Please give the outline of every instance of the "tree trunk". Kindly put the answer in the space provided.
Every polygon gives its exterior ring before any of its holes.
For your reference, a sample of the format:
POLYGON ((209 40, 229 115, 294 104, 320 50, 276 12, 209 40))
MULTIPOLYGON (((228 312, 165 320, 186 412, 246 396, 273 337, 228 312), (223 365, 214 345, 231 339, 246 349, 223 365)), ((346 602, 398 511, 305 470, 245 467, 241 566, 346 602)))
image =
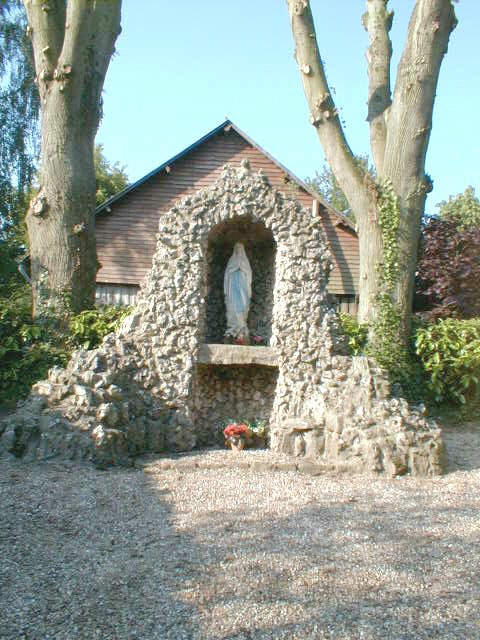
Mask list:
POLYGON ((381 333, 390 316, 397 323, 393 338, 401 345, 407 345, 409 337, 415 271, 420 224, 430 180, 425 174, 425 158, 429 138, 434 99, 441 62, 446 51, 450 34, 457 23, 451 0, 417 0, 410 21, 405 49, 399 66, 393 99, 390 92, 390 79, 391 44, 389 36, 393 14, 387 11, 388 0, 366 0, 367 10, 362 21, 369 34, 369 47, 367 53, 369 84, 368 118, 372 151, 376 172, 376 182, 369 176, 362 176, 347 144, 325 75, 318 47, 309 0, 287 0, 296 50, 296 56, 311 114, 310 121, 316 130, 329 164, 355 215, 358 226, 360 256, 359 307, 359 321, 371 323, 371 342, 381 343, 381 333))
POLYGON ((28 33, 32 42, 42 111, 41 130, 41 164, 39 177, 40 189, 38 194, 31 202, 27 218, 31 260, 34 314, 39 316, 69 309, 77 312, 94 304, 97 265, 94 224, 95 195, 94 140, 101 114, 101 94, 107 69, 120 28, 121 0, 51 0, 23 0, 28 20, 28 33))
POLYGON ((42 144, 41 151, 43 160, 40 175, 41 188, 37 197, 33 200, 26 219, 29 238, 32 282, 35 312, 37 316, 66 307, 76 311, 91 307, 94 301, 97 266, 94 216, 95 198, 95 175, 92 150, 93 146, 92 132, 87 132, 75 123, 68 124, 65 109, 61 109, 58 104, 46 103, 42 112, 42 144))
POLYGON ((366 223, 358 227, 359 251, 360 260, 359 269, 359 294, 358 321, 361 323, 368 323, 373 321, 376 316, 376 305, 371 303, 376 299, 379 290, 378 267, 379 258, 382 254, 382 242, 381 231, 377 223, 376 217, 368 216, 368 212, 365 213, 366 223))

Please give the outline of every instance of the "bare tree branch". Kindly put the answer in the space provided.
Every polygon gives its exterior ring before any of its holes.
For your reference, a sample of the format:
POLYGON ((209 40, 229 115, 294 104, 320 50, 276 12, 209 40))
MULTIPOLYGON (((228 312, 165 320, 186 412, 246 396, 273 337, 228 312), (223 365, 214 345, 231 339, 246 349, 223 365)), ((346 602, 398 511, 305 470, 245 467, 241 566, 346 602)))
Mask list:
POLYGON ((357 164, 346 140, 326 78, 322 61, 320 57, 309 1, 305 0, 287 0, 292 30, 296 48, 296 59, 300 69, 304 90, 311 113, 310 120, 316 130, 328 162, 358 220, 367 214, 370 202, 368 191, 363 182, 364 177, 357 164))
POLYGON ((96 106, 95 116, 97 120, 96 127, 98 125, 101 113, 101 95, 103 88, 103 81, 106 75, 107 69, 115 50, 115 43, 117 38, 121 31, 121 0, 95 0, 95 5, 92 19, 93 21, 91 49, 93 53, 92 66, 92 72, 97 78, 102 78, 101 82, 94 83, 92 94, 90 97, 91 104, 96 106))
POLYGON ((40 0, 23 0, 28 22, 27 33, 31 39, 33 48, 36 74, 39 79, 47 82, 52 79, 53 74, 63 43, 65 28, 65 0, 51 0, 47 3, 40 0))
POLYGON ((121 0, 96 0, 93 16, 94 28, 95 52, 95 68, 97 72, 105 76, 110 59, 114 52, 114 46, 116 39, 121 31, 120 25, 121 19, 121 0))
POLYGON ((66 94, 70 98, 74 112, 79 108, 88 71, 85 64, 86 51, 89 43, 89 35, 91 28, 94 0, 70 0, 67 4, 64 41, 55 72, 56 79, 61 83, 60 88, 68 83, 68 90, 66 94))
POLYGON ((387 141, 385 153, 384 171, 392 180, 396 192, 408 198, 417 196, 416 192, 422 184, 426 194, 429 188, 425 181, 425 157, 431 129, 433 107, 441 63, 446 52, 450 35, 457 23, 451 0, 417 0, 410 20, 405 48, 399 65, 393 99, 388 122, 387 141))
POLYGON ((387 11, 388 0, 367 0, 367 10, 363 17, 363 23, 369 35, 369 46, 366 54, 368 65, 369 84, 368 115, 367 119, 370 124, 370 139, 372 153, 377 175, 380 179, 383 175, 383 166, 387 132, 386 121, 387 111, 391 104, 390 75, 390 66, 392 51, 392 46, 389 34, 392 25, 393 13, 387 11))

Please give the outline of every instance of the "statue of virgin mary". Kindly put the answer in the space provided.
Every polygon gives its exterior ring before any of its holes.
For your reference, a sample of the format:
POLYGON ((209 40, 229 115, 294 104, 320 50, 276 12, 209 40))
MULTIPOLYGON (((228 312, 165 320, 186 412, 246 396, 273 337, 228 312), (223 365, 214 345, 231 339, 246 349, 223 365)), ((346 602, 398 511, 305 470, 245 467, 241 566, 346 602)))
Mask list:
POLYGON ((242 243, 235 243, 233 253, 228 262, 225 273, 224 280, 224 288, 227 322, 226 336, 234 338, 248 338, 249 333, 247 325, 247 318, 249 311, 251 296, 252 270, 243 245, 242 243))

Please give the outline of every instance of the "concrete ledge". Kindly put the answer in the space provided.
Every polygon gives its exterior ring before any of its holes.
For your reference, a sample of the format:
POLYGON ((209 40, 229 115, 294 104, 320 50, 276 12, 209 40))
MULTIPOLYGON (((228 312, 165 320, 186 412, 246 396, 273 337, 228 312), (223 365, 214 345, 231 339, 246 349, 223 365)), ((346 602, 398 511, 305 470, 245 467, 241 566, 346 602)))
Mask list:
POLYGON ((278 367, 278 361, 277 356, 273 349, 269 347, 259 347, 235 345, 211 344, 202 344, 198 353, 197 363, 201 364, 222 365, 258 365, 270 367, 278 367))

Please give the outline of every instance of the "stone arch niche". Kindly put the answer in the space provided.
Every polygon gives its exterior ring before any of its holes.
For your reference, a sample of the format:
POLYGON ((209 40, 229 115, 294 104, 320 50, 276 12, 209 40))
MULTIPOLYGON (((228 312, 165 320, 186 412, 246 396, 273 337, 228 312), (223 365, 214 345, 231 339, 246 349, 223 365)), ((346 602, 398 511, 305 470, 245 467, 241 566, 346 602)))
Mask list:
POLYGON ((204 346, 199 355, 194 380, 194 414, 197 442, 200 446, 218 443, 222 422, 234 420, 270 420, 275 392, 278 370, 272 354, 268 354, 268 366, 264 357, 265 350, 223 345, 226 328, 226 314, 223 285, 225 270, 236 242, 243 243, 252 269, 252 295, 248 320, 250 336, 255 336, 265 346, 269 346, 272 335, 273 300, 274 291, 276 244, 271 230, 260 220, 254 221, 251 215, 234 216, 215 225, 208 234, 206 267, 207 271, 207 290, 204 346))
POLYGON ((220 177, 212 186, 182 200, 161 220, 156 252, 151 273, 140 295, 138 309, 140 330, 149 334, 155 333, 154 350, 162 400, 175 409, 180 434, 190 433, 201 445, 211 440, 217 420, 264 417, 271 426, 298 411, 318 373, 316 363, 323 353, 333 351, 335 340, 330 325, 335 316, 327 304, 326 285, 329 269, 329 250, 320 228, 320 220, 296 201, 273 189, 263 173, 252 174, 246 162, 237 170, 226 165, 220 177), (253 270, 252 302, 249 323, 252 332, 262 331, 268 346, 250 347, 220 344, 225 328, 225 310, 223 298, 223 278, 224 270, 235 241, 244 242, 253 270))
POLYGON ((255 335, 262 338, 262 344, 269 345, 272 334, 273 296, 274 289, 276 244, 272 232, 260 221, 254 222, 250 216, 235 216, 214 226, 208 235, 207 256, 207 282, 206 329, 205 343, 222 343, 226 328, 226 312, 224 300, 223 285, 225 269, 236 242, 242 242, 252 268, 252 296, 248 320, 250 335, 255 335))

